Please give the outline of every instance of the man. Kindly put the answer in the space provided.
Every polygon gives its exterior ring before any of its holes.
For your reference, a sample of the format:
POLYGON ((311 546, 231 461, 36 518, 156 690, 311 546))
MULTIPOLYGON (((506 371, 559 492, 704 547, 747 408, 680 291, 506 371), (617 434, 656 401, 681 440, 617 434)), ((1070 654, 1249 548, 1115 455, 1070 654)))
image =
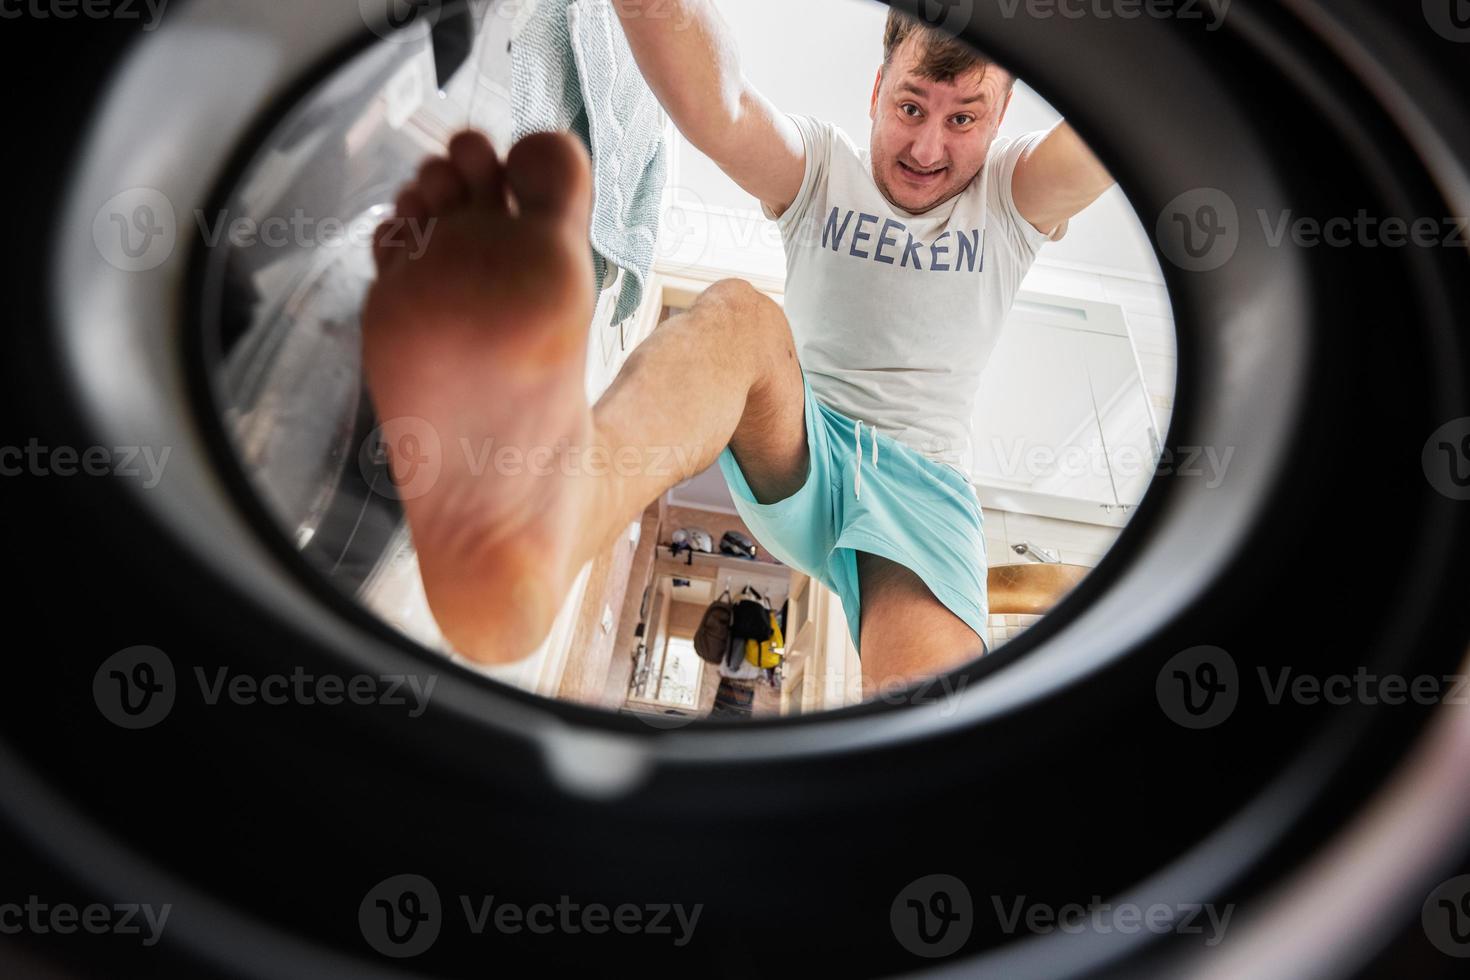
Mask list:
POLYGON ((589 165, 580 143, 559 133, 527 137, 501 162, 483 136, 462 132, 397 199, 399 221, 439 219, 426 253, 412 261, 393 245, 393 222, 378 232, 379 277, 364 311, 364 363, 399 481, 410 475, 399 437, 414 434, 435 478, 404 499, 429 602, 447 639, 464 655, 487 664, 519 660, 542 642, 577 571, 663 492, 718 461, 743 517, 765 548, 839 593, 863 664, 865 687, 930 677, 985 652, 986 572, 981 510, 968 480, 971 413, 980 375, 1022 278, 1040 248, 1113 182, 1068 124, 1012 141, 996 139, 1015 80, 970 49, 895 12, 887 22, 885 56, 871 95, 872 136, 866 156, 833 126, 778 111, 744 79, 728 32, 710 0, 673 0, 672 16, 642 16, 641 0, 615 0, 629 43, 649 84, 683 134, 780 222, 789 261, 785 311, 742 281, 720 282, 640 345, 595 408, 585 403, 584 358, 593 301, 588 251, 589 165), (477 476, 461 445, 542 455, 543 466, 491 466, 477 476), (686 464, 676 473, 654 464, 671 451, 686 464))

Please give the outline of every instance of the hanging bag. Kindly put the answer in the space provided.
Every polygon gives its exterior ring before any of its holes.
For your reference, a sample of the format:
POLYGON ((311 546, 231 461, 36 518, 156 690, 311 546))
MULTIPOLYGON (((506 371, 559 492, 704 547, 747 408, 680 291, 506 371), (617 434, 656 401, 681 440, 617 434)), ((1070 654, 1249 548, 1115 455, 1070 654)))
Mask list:
POLYGON ((736 638, 743 640, 753 640, 758 644, 763 643, 770 639, 771 633, 770 611, 768 605, 760 594, 747 585, 742 592, 742 599, 735 604, 732 631, 736 638))
POLYGON ((728 589, 706 609, 694 638, 694 645, 697 655, 705 662, 719 664, 725 660, 732 641, 732 630, 735 608, 728 589))

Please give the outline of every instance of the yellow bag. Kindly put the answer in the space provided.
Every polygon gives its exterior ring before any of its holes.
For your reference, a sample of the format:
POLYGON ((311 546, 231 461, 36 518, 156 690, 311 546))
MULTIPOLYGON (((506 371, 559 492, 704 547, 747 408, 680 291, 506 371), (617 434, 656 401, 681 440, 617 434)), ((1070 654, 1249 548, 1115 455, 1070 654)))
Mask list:
POLYGON ((780 651, 784 651, 784 641, 776 616, 772 612, 771 617, 772 635, 767 641, 758 644, 755 640, 746 640, 746 661, 762 669, 773 668, 781 664, 783 657, 780 651))

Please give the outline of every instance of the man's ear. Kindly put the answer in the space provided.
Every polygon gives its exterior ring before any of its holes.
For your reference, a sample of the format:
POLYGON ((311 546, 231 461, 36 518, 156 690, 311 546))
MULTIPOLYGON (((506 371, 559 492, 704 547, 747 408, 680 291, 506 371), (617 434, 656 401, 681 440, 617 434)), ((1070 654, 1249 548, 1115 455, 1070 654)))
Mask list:
POLYGON ((1006 99, 1003 105, 998 122, 998 124, 1003 121, 1012 99, 1014 95, 1014 88, 1009 88, 1007 94, 1006 99))
POLYGON ((883 69, 881 65, 877 72, 871 99, 870 108, 870 120, 876 120, 879 96, 883 78, 883 69))

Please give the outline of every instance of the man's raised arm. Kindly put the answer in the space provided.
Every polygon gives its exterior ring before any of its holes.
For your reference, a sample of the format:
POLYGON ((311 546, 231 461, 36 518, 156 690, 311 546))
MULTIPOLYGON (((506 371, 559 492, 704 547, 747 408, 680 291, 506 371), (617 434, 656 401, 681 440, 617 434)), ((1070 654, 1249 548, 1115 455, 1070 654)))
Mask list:
POLYGON ((1013 175, 1012 192, 1017 209, 1025 219, 1043 233, 1052 234, 1057 227, 1089 206, 1114 183, 1113 178, 1069 124, 1064 121, 1059 123, 1018 161, 1013 175))
POLYGON ((612 0, 636 60, 648 84, 687 141, 711 159, 742 188, 779 215, 795 202, 805 171, 805 151, 800 134, 791 120, 755 90, 741 72, 737 48, 712 0, 612 0))

